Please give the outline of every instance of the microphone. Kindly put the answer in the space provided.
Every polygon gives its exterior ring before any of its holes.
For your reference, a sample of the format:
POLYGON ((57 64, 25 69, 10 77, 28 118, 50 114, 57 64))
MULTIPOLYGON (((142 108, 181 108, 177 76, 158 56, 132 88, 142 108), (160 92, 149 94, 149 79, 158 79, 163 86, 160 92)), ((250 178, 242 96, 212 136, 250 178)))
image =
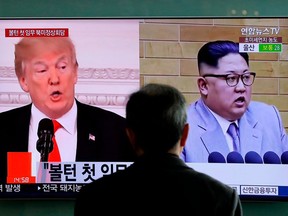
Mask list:
POLYGON ((261 157, 257 152, 253 151, 249 151, 245 156, 245 163, 253 163, 262 164, 263 162, 261 157))
POLYGON ((49 153, 53 150, 53 143, 52 138, 54 134, 54 128, 52 120, 47 118, 44 118, 39 122, 37 136, 38 134, 39 139, 37 141, 36 148, 39 153, 40 151, 41 158, 41 162, 47 162, 49 153))
POLYGON ((288 151, 284 151, 286 152, 283 152, 281 156, 281 160, 282 164, 288 164, 288 151))
POLYGON ((230 152, 227 156, 227 163, 244 163, 244 160, 242 156, 239 152, 235 151, 230 152))
POLYGON ((265 164, 281 164, 281 162, 280 158, 275 152, 271 151, 268 151, 264 154, 263 159, 265 164))
POLYGON ((221 153, 215 151, 215 152, 210 153, 208 157, 208 162, 211 163, 226 163, 226 161, 224 157, 221 153))

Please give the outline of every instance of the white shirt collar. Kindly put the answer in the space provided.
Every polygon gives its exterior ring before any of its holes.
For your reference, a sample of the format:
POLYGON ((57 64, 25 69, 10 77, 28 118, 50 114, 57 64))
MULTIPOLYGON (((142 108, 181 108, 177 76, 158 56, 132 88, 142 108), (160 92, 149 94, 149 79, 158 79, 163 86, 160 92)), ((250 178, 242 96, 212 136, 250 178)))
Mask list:
MULTIPOLYGON (((68 133, 73 134, 75 133, 77 124, 77 107, 75 99, 72 108, 65 114, 61 117, 57 119, 56 119, 65 129, 68 133)), ((32 103, 31 116, 31 122, 32 129, 37 131, 38 129, 39 122, 44 118, 50 118, 48 117, 43 113, 33 104, 32 103)))
MULTIPOLYGON (((227 120, 227 119, 224 118, 214 112, 207 106, 207 108, 212 114, 216 119, 221 127, 222 130, 224 134, 227 133, 228 128, 232 122, 227 120)), ((237 120, 233 122, 237 123, 236 124, 238 127, 238 122, 237 120)))

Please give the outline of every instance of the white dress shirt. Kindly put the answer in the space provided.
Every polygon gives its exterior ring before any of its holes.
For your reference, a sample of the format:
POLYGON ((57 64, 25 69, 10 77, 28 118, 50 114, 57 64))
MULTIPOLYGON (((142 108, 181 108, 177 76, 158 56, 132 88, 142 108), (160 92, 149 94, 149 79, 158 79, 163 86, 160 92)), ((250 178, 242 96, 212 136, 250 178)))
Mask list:
MULTIPOLYGON (((77 132, 77 107, 75 99, 74 103, 70 111, 57 120, 63 127, 58 129, 55 134, 55 138, 56 138, 59 150, 61 157, 61 161, 71 162, 75 162, 76 158, 77 132)), ((38 138, 38 134, 37 136, 39 122, 44 118, 49 118, 45 115, 32 104, 31 116, 29 130, 29 144, 28 151, 32 153, 32 176, 36 176, 37 168, 37 163, 40 162, 40 153, 36 150, 36 145, 38 138)))

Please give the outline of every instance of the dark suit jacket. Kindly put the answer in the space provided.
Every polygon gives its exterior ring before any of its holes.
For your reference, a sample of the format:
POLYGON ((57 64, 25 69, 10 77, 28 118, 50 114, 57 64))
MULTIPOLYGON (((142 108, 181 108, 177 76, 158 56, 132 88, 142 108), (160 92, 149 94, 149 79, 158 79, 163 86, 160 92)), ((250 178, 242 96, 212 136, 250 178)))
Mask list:
POLYGON ((119 215, 153 215, 153 213, 160 215, 192 215, 229 216, 242 215, 242 206, 236 191, 230 187, 216 180, 205 174, 200 173, 189 167, 176 155, 167 154, 165 155, 159 155, 151 157, 142 157, 136 160, 134 163, 124 170, 116 172, 98 179, 82 188, 76 199, 74 211, 74 216, 79 216, 84 214, 84 212, 89 212, 89 215, 100 215, 102 211, 106 216, 116 212, 119 215))
MULTIPOLYGON (((84 104, 76 100, 77 104, 77 142, 76 161, 123 161, 125 162, 134 161, 134 154, 125 131, 125 118, 114 113, 100 108, 84 104), (89 138, 89 134, 94 136, 95 140, 89 138)), ((0 113, 0 121, 2 125, 0 132, 0 180, 6 179, 7 171, 6 167, 7 165, 7 152, 28 152, 28 146, 29 126, 31 114, 31 104, 25 106, 4 112, 0 113)))

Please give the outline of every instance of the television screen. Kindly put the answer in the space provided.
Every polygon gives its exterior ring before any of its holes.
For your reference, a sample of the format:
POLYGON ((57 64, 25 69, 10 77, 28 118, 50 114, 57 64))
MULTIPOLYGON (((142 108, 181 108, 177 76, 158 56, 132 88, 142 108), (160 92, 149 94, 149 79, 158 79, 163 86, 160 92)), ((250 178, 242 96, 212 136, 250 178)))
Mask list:
MULTIPOLYGON (((287 36, 288 18, 226 18, 188 19, 154 19, 144 20, 140 27, 140 40, 144 45, 140 73, 146 75, 146 82, 160 82, 173 85, 182 91, 190 104, 194 102, 200 98, 197 82, 199 75, 197 61, 197 55, 200 48, 208 42, 218 40, 230 40, 239 43, 239 51, 249 53, 249 70, 256 73, 256 77, 252 87, 252 100, 264 102, 277 107, 279 111, 278 118, 282 120, 283 125, 272 126, 272 121, 263 127, 267 128, 267 135, 261 130, 263 119, 259 121, 257 126, 250 127, 249 131, 240 132, 240 140, 245 147, 241 149, 241 155, 232 152, 228 154, 225 149, 229 150, 222 132, 216 133, 216 128, 221 130, 219 125, 215 126, 215 117, 212 122, 208 119, 208 112, 203 111, 199 106, 195 105, 193 111, 190 128, 194 136, 187 141, 185 155, 189 157, 186 163, 197 170, 208 174, 235 188, 239 194, 242 200, 287 200, 288 170, 286 156, 287 144, 280 143, 281 134, 278 137, 279 143, 272 142, 270 135, 273 130, 284 127, 283 133, 288 130, 287 113, 288 109, 287 98, 287 59, 287 36), (271 147, 269 151, 258 143, 266 143, 271 147), (213 140, 208 134, 214 134, 213 140), (282 147, 283 153, 277 150, 282 147), (214 128, 206 126, 214 124, 214 128), (257 142, 250 142, 257 139, 257 142)), ((207 82, 217 78, 206 77, 207 82)), ((268 119, 272 116, 266 115, 260 118, 268 119)), ((288 139, 284 135, 281 140, 288 139)), ((229 73, 224 70, 222 74, 229 73)))
MULTIPOLYGON (((14 52, 17 43, 23 38, 33 39, 46 38, 54 38, 58 40, 69 37, 74 45, 78 66, 77 82, 75 86, 75 97, 79 102, 104 109, 125 117, 125 105, 129 94, 139 88, 139 21, 130 19, 108 20, 78 19, 52 19, 14 20, 1 20, 0 46, 2 50, 0 54, 0 113, 24 106, 32 102, 31 97, 21 86, 15 73, 14 58, 14 52)), ((83 159, 76 159, 75 152, 81 149, 65 150, 62 156, 61 164, 48 164, 43 162, 41 152, 41 164, 38 146, 40 139, 39 133, 50 131, 45 128, 49 122, 40 120, 39 125, 34 125, 31 119, 29 138, 28 131, 21 141, 17 145, 13 138, 3 141, 3 136, 0 142, 2 152, 7 146, 7 164, 0 164, 0 173, 7 171, 7 176, 1 178, 0 191, 0 197, 5 198, 17 197, 22 198, 69 198, 74 197, 76 192, 80 189, 82 185, 103 174, 111 172, 110 165, 96 165, 90 162, 85 163, 83 159), (23 144, 29 142, 28 152, 22 149, 23 144), (37 131, 39 139, 35 135, 31 135, 31 131, 37 131), (14 148, 12 143, 16 144, 14 148)), ((42 56, 33 63, 37 71, 37 80, 47 70, 54 67, 54 62, 50 64, 42 56)), ((62 55, 55 63, 57 69, 64 71, 61 67, 67 65, 62 55)), ((87 138, 91 142, 101 139, 91 132, 87 138)), ((39 51, 35 48, 37 55, 44 53, 42 44, 34 41, 41 50, 39 51)), ((67 146, 69 143, 72 149, 71 140, 76 144, 76 134, 74 139, 68 136, 67 146)), ((13 128, 13 135, 22 137, 22 133, 13 128)), ((92 132, 96 124, 87 122, 81 124, 91 125, 92 132)), ((29 128, 27 120, 27 125, 22 127, 23 131, 29 128)), ((38 117, 37 111, 30 116, 38 117)), ((58 43, 55 50, 62 49, 58 43)), ((29 58, 28 50, 23 56, 29 58)), ((83 133, 82 129, 78 129, 77 134, 83 133)), ((75 125, 72 121, 66 124, 75 125)), ((113 151, 118 151, 111 148, 111 156, 113 151)), ((93 116, 90 121, 94 121, 93 116)), ((32 92, 33 88, 28 90, 32 92)), ((25 118, 23 113, 21 117, 25 118)))
MULTIPOLYGON (((140 87, 140 75, 142 84, 156 82, 169 84, 174 86, 183 92, 189 104, 195 101, 200 97, 197 85, 197 79, 199 75, 197 65, 197 53, 201 46, 210 41, 219 40, 231 40, 239 43, 240 50, 249 54, 251 71, 256 72, 256 77, 253 85, 252 100, 261 101, 278 107, 286 132, 288 128, 287 84, 288 80, 287 66, 288 18, 204 18, 202 19, 143 19, 139 20, 127 19, 65 19, 1 20, 0 55, 0 113, 8 110, 28 104, 31 100, 27 93, 23 92, 15 75, 14 60, 14 45, 23 37, 49 37, 57 34, 70 35, 75 45, 79 67, 78 72, 78 80, 75 91, 77 99, 84 103, 110 110, 125 117, 125 103, 129 94, 140 87)), ((118 162, 112 161, 64 161, 60 163, 53 163, 41 162, 33 160, 33 154, 40 154, 35 150, 28 152, 8 152, 8 175, 6 179, 1 179, 0 192, 0 198, 74 198, 82 186, 100 177, 125 168, 130 165, 131 161, 118 162), (41 175, 36 175, 41 169, 41 175)), ((268 163, 263 157, 257 160, 258 155, 242 155, 242 158, 250 157, 252 161, 232 162, 225 157, 224 161, 204 162, 186 162, 194 169, 208 174, 233 187, 239 193, 241 200, 288 200, 288 168, 285 151, 278 159, 268 163)))

